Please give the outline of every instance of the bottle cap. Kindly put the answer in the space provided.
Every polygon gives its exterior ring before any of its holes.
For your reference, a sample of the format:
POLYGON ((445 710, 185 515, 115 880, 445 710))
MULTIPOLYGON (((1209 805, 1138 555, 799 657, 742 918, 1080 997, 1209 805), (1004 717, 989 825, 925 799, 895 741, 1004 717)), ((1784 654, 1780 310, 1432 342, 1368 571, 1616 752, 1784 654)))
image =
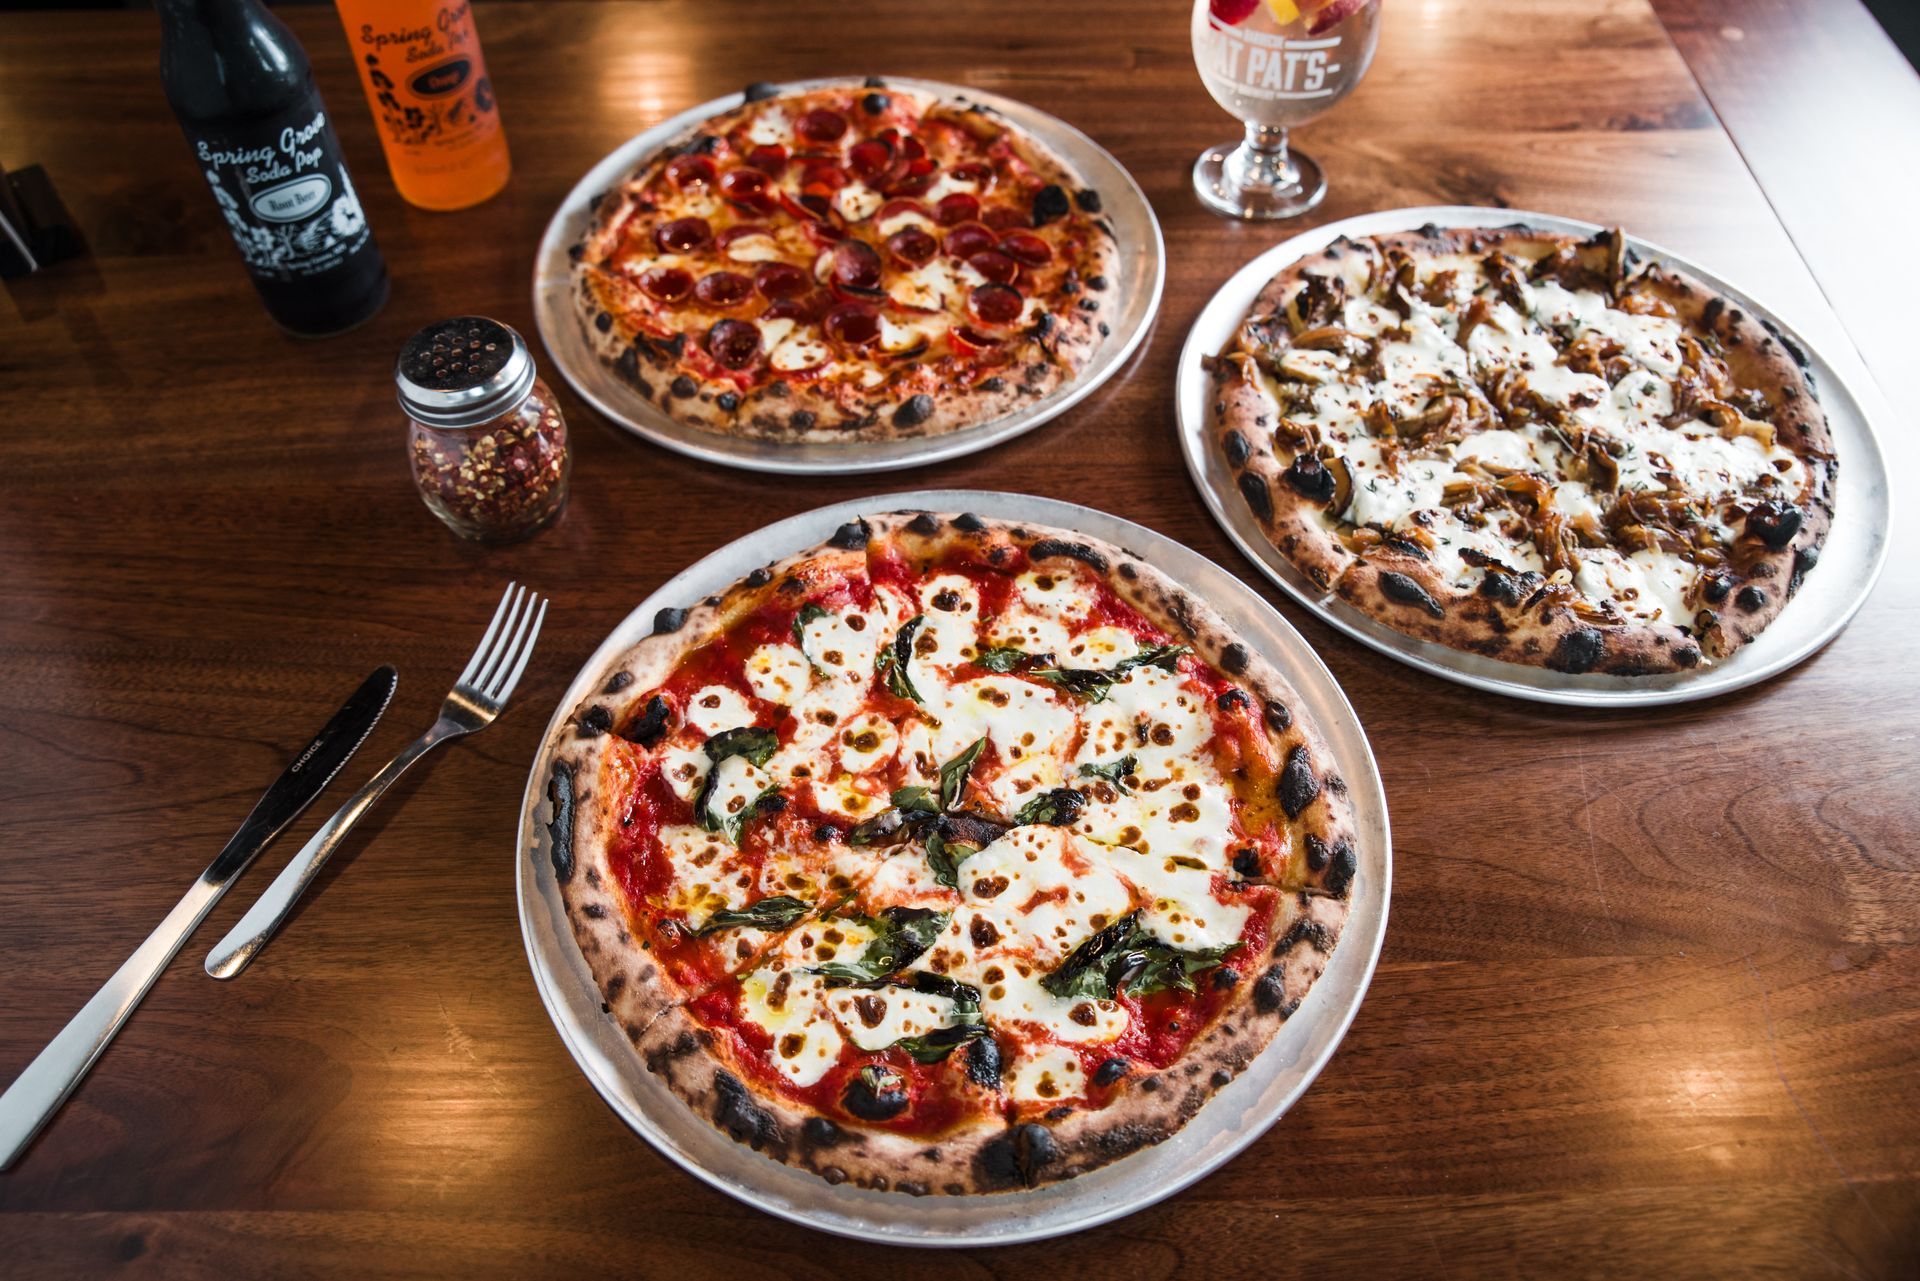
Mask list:
POLYGON ((486 317, 466 316, 443 320, 419 330, 404 346, 395 371, 400 406, 411 418, 434 427, 461 428, 481 425, 516 407, 532 389, 537 374, 530 351, 517 331, 486 317))

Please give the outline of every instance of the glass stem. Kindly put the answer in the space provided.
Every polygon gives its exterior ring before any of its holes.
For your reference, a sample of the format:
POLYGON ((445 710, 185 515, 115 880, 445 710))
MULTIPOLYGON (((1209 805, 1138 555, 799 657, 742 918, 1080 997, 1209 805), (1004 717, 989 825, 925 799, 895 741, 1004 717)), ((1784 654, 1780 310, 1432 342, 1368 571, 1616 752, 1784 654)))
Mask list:
POLYGON ((1241 186, 1277 191, 1288 191, 1298 186, 1298 173, 1290 162, 1287 130, 1283 127, 1245 121, 1245 141, 1238 151, 1241 162, 1239 177, 1241 186))

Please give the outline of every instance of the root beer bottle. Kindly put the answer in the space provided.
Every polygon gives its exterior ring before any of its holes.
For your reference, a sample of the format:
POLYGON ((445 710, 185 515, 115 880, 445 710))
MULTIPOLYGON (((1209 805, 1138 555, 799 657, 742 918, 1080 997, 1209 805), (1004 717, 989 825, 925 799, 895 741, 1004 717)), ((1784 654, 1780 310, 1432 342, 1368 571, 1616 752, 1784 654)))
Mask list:
POLYGON ((453 210, 481 203, 503 189, 511 168, 506 141, 468 0, 337 0, 339 10, 398 191, 409 203, 431 210, 453 210))
POLYGON ((161 68, 164 89, 268 311, 283 328, 306 337, 348 330, 374 315, 386 301, 389 284, 385 264, 371 235, 301 44, 280 21, 255 0, 158 0, 162 23, 161 68))

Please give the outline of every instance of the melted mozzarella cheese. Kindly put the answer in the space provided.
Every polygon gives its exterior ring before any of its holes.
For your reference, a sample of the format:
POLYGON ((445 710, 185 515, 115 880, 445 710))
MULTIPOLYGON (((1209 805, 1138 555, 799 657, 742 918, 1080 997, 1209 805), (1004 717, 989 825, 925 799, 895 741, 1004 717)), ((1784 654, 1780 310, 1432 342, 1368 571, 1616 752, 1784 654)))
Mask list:
MULTIPOLYGON (((1086 855, 1079 838, 1060 827, 1033 825, 1013 828, 967 860, 959 869, 963 907, 956 915, 982 919, 1000 939, 1020 938, 1036 959, 1058 962, 1088 937, 1130 910, 1133 902, 1127 886, 1101 858, 1086 855)), ((974 931, 970 920, 962 937, 972 940, 974 931)))
POLYGON ((684 715, 688 723, 709 736, 725 730, 752 724, 753 717, 745 697, 729 687, 714 685, 700 689, 688 699, 684 715))
POLYGON ((669 825, 659 832, 660 847, 672 870, 671 892, 668 902, 669 908, 685 913, 689 923, 698 929, 718 910, 744 907, 752 884, 751 874, 731 864, 735 851, 723 836, 692 825, 669 825))
MULTIPOLYGON (((729 259, 739 262, 752 263, 776 260, 781 257, 780 246, 773 236, 769 235, 750 235, 737 238, 729 244, 726 252, 729 259)), ((772 346, 772 340, 768 340, 768 345, 772 346)))
POLYGON ((757 970, 741 981, 740 1008, 743 1017, 768 1033, 773 1042, 768 1056, 776 1068, 794 1084, 803 1087, 817 1083, 838 1060, 846 1044, 823 999, 826 990, 818 977, 801 972, 757 970))
POLYGON ((876 212, 884 202, 884 196, 858 182, 853 182, 836 192, 833 201, 834 206, 845 220, 851 223, 861 222, 876 212))
POLYGON ((1075 715, 1054 690, 1010 675, 992 675, 943 686, 930 676, 923 682, 917 674, 914 679, 934 723, 931 743, 935 757, 944 762, 984 736, 993 744, 1006 769, 994 784, 995 795, 1004 797, 1009 789, 1032 785, 1016 782, 1045 774, 1057 779, 1062 757, 1075 727, 1075 715))
POLYGON ((868 991, 840 989, 829 992, 826 999, 828 1007, 848 1039, 858 1048, 869 1051, 883 1050, 904 1038, 921 1036, 954 1023, 955 1003, 947 997, 916 992, 905 988, 887 987, 868 991))
POLYGON ((1016 605, 990 620, 984 632, 989 645, 1012 647, 1033 655, 1060 654, 1069 648, 1072 638, 1066 624, 1058 619, 1045 616, 1016 605))
POLYGON ((831 351, 822 340, 809 333, 794 333, 772 348, 768 358, 769 366, 780 372, 797 372, 825 364, 831 358, 831 351))
POLYGON ((745 676, 756 698, 781 706, 790 706, 810 687, 812 679, 811 665, 797 647, 786 642, 759 646, 745 663, 745 676))
POLYGON ((791 122, 783 109, 776 106, 767 108, 752 121, 747 130, 747 140, 755 145, 772 146, 790 145, 794 139, 791 122))
POLYGON ((1248 905, 1223 903, 1213 896, 1214 868, 1210 863, 1178 846, 1171 850, 1146 852, 1123 845, 1103 849, 1102 854, 1114 869, 1142 892, 1147 900, 1140 921, 1155 937, 1185 951, 1229 945, 1240 939, 1250 913, 1248 905))
POLYGON ((1008 1093, 1016 1100, 1023 1102, 1061 1102, 1081 1097, 1085 1091, 1085 1075, 1078 1054, 1069 1048, 1058 1046, 1023 1046, 1011 1066, 1007 1080, 1008 1093))
POLYGON ((709 814, 716 820, 736 821, 742 818, 759 797, 775 784, 769 774, 741 756, 729 756, 713 767, 706 803, 709 814))
POLYGON ((840 764, 849 774, 864 774, 885 765, 894 758, 900 747, 900 736, 892 721, 871 712, 865 712, 849 719, 842 725, 837 741, 840 764))
POLYGON ((932 311, 947 311, 966 295, 967 288, 960 279, 956 268, 939 258, 911 271, 897 275, 887 291, 891 299, 904 307, 932 311))
POLYGON ((884 237, 890 237, 899 231, 911 226, 916 226, 937 235, 939 230, 938 224, 930 217, 914 209, 903 209, 884 217, 876 225, 877 233, 884 237))
POLYGON ((1574 586, 1596 601, 1612 600, 1624 613, 1639 619, 1665 621, 1681 627, 1690 626, 1694 614, 1685 599, 1698 573, 1697 567, 1678 556, 1655 550, 1640 550, 1628 556, 1610 548, 1581 551, 1582 562, 1574 586))
POLYGON ((711 762, 702 747, 668 746, 661 751, 661 770, 672 789, 682 800, 691 800, 696 797, 708 774, 711 762))
POLYGON ((1045 570, 1027 571, 1015 579, 1015 592, 1022 604, 1031 611, 1071 623, 1082 623, 1095 609, 1097 601, 1089 583, 1083 580, 1077 570, 1050 567, 1045 570))

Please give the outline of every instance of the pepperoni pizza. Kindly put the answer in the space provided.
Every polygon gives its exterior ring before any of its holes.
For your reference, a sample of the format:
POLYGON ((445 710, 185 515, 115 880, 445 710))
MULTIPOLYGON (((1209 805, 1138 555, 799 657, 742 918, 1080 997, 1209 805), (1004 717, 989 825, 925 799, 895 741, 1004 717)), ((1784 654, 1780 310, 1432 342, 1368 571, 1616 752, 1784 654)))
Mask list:
POLYGON ((777 440, 866 441, 949 432, 1000 417, 1072 380, 1106 336, 1116 301, 1110 278, 1116 243, 1099 196, 1036 139, 982 104, 943 100, 873 79, 788 92, 766 85, 750 87, 743 105, 708 120, 646 161, 630 179, 599 198, 592 224, 573 250, 576 305, 587 339, 636 392, 675 418, 719 433, 777 440))

